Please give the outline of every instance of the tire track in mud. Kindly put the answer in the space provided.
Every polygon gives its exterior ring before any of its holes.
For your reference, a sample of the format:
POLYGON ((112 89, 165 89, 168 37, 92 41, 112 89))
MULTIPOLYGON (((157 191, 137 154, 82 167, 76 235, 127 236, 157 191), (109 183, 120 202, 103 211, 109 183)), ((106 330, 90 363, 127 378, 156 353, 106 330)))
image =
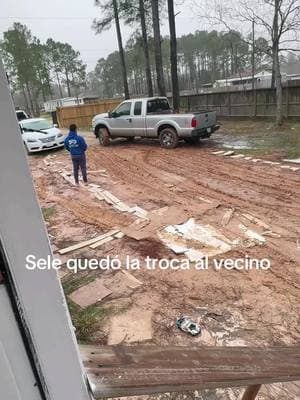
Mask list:
POLYGON ((177 204, 196 211, 201 201, 197 197, 203 196, 221 203, 227 207, 234 207, 244 212, 254 213, 258 217, 272 221, 272 226, 287 227, 294 236, 299 235, 300 199, 300 177, 299 173, 285 171, 266 165, 248 163, 232 159, 217 157, 209 153, 212 149, 204 149, 192 148, 186 149, 180 148, 173 151, 134 145, 111 148, 107 151, 98 147, 94 155, 113 177, 120 180, 122 184, 130 187, 129 197, 145 199, 162 200, 170 204, 177 204), (179 187, 180 191, 170 189, 165 187, 164 173, 175 175, 182 178, 182 182, 173 185, 179 187))
MULTIPOLYGON (((276 210, 278 206, 286 210, 288 214, 300 215, 300 208, 297 204, 297 198, 300 205, 300 193, 295 191, 299 186, 300 180, 295 173, 288 173, 269 166, 249 165, 244 162, 238 164, 236 160, 221 159, 202 150, 200 159, 195 160, 190 151, 187 153, 181 149, 175 153, 160 149, 139 149, 137 154, 134 148, 128 150, 122 146, 122 150, 113 149, 113 154, 106 155, 100 150, 105 159, 105 164, 110 163, 112 168, 111 173, 131 184, 139 185, 153 189, 153 184, 165 198, 170 198, 168 190, 162 190, 160 178, 164 171, 175 174, 187 179, 182 185, 188 190, 190 189, 188 183, 200 185, 202 194, 206 193, 213 198, 230 203, 235 206, 249 204, 264 208, 263 213, 271 209, 276 210), (200 170, 205 170, 206 175, 198 176, 200 170), (293 193, 293 202, 289 198, 289 193, 293 193), (220 200, 219 195, 225 196, 220 200)), ((187 191, 186 196, 190 196, 187 191)))
MULTIPOLYGON (((254 205, 259 209, 263 208, 264 214, 271 209, 275 210, 279 207, 291 216, 300 215, 300 191, 296 192, 300 185, 300 177, 295 179, 295 173, 289 173, 284 178, 280 175, 283 171, 277 171, 276 180, 274 182, 274 176, 270 177, 266 176, 269 171, 264 168, 251 166, 251 169, 245 170, 248 166, 247 164, 240 165, 236 165, 236 161, 230 162, 226 160, 222 165, 220 161, 212 172, 210 167, 206 168, 206 173, 213 175, 209 178, 203 175, 200 179, 198 173, 193 172, 194 168, 190 168, 191 171, 189 175, 193 182, 202 187, 210 197, 215 198, 217 193, 227 197, 221 199, 217 197, 219 200, 231 203, 236 206, 241 205, 245 206, 254 205), (230 172, 224 171, 226 164, 229 164, 230 172), (256 169, 261 169, 257 174, 256 169), (292 192, 294 197, 289 196, 292 192), (249 195, 251 189, 251 198, 249 195), (268 183, 272 180, 272 184, 268 183)), ((163 161, 159 160, 161 168, 180 174, 186 169, 186 161, 179 160, 167 155, 163 161)), ((149 159, 149 155, 146 162, 151 165, 155 162, 155 168, 157 168, 157 159, 149 159)), ((203 157, 200 162, 205 165, 208 157, 203 157)), ((209 156, 207 161, 211 162, 217 157, 209 156)), ((189 160, 190 165, 195 166, 189 160)), ((187 180, 183 185, 187 186, 187 180)))

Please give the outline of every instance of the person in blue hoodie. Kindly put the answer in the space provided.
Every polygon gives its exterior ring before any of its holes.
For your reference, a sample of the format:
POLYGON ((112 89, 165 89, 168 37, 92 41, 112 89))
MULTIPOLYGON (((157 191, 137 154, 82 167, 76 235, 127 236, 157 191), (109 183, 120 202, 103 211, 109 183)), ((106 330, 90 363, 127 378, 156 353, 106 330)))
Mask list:
POLYGON ((79 185, 79 168, 82 174, 83 180, 86 185, 88 181, 87 177, 86 158, 85 153, 87 149, 87 145, 83 137, 77 134, 77 127, 75 124, 71 124, 69 129, 69 133, 64 142, 66 148, 70 153, 73 165, 74 178, 77 185, 79 185))

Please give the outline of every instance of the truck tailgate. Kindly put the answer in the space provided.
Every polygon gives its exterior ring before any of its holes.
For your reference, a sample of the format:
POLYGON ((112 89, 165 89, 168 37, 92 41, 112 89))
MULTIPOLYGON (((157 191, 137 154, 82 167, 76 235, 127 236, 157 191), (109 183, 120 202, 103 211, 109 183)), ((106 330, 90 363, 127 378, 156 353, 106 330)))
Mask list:
POLYGON ((214 111, 203 111, 205 112, 194 113, 194 116, 197 120, 197 128, 199 129, 204 128, 208 128, 213 126, 216 125, 217 122, 216 117, 216 112, 214 111))

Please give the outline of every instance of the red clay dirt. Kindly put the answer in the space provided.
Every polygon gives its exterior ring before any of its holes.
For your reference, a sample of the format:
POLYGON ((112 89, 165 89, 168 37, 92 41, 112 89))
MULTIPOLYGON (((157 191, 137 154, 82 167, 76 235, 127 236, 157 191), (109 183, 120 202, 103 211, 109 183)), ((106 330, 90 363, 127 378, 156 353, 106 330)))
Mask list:
MULTIPOLYGON (((148 211, 174 206, 188 217, 192 217, 202 224, 210 224, 231 239, 238 237, 240 222, 262 234, 266 230, 246 220, 241 214, 250 214, 271 227, 272 232, 264 245, 249 247, 245 245, 226 254, 230 258, 250 257, 271 259, 271 268, 267 271, 216 271, 212 268, 201 271, 192 270, 184 271, 141 270, 130 272, 144 284, 136 290, 119 294, 120 305, 129 298, 135 309, 153 312, 153 335, 151 343, 184 345, 188 344, 207 345, 274 345, 299 343, 300 331, 299 319, 300 313, 300 250, 297 246, 297 240, 300 246, 300 171, 295 172, 264 164, 213 155, 215 148, 208 144, 193 146, 182 144, 175 150, 164 150, 154 141, 147 140, 130 143, 120 140, 107 147, 101 147, 91 133, 86 133, 90 147, 87 152, 88 168, 92 171, 106 170, 89 174, 90 182, 100 185, 131 206, 137 205, 148 211), (188 315, 198 320, 204 329, 201 336, 194 338, 179 331, 173 322, 181 315, 188 315), (232 218, 224 228, 221 220, 230 208, 234 211, 232 218)), ((47 166, 43 161, 45 155, 30 157, 30 164, 39 200, 43 207, 53 206, 55 211, 48 224, 48 230, 56 247, 63 247, 102 234, 115 227, 129 227, 135 220, 131 214, 118 212, 110 206, 99 201, 83 187, 77 190, 62 178, 57 171, 64 169, 71 171, 69 156, 65 151, 51 153, 53 165, 47 166)), ((98 250, 85 249, 84 254, 87 258, 108 255, 117 256, 124 261, 127 255, 134 257, 171 258, 176 256, 156 238, 151 236, 140 241, 127 237, 108 243, 98 250)), ((300 398, 299 388, 290 385, 283 385, 280 399, 293 399, 300 398)), ((277 386, 271 386, 262 392, 262 399, 275 399, 278 394, 277 386)), ((233 391, 219 398, 237 398, 238 391, 233 391)))

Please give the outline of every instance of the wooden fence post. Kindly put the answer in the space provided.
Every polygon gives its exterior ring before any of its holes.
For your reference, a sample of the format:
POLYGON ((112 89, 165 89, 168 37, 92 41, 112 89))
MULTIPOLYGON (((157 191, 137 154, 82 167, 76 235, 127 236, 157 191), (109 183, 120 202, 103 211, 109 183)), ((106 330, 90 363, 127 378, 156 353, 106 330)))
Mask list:
POLYGON ((257 385, 249 386, 245 391, 244 396, 243 394, 242 400, 255 400, 258 393, 261 387, 261 385, 259 384, 257 385))
POLYGON ((187 101, 188 105, 187 103, 188 107, 188 111, 190 111, 190 98, 191 97, 187 96, 187 101))
POLYGON ((256 117, 257 113, 257 94, 256 85, 253 91, 253 117, 256 117))
POLYGON ((286 118, 288 118, 289 114, 289 81, 286 82, 286 89, 285 87, 286 94, 285 92, 286 96, 285 95, 286 102, 286 118))

